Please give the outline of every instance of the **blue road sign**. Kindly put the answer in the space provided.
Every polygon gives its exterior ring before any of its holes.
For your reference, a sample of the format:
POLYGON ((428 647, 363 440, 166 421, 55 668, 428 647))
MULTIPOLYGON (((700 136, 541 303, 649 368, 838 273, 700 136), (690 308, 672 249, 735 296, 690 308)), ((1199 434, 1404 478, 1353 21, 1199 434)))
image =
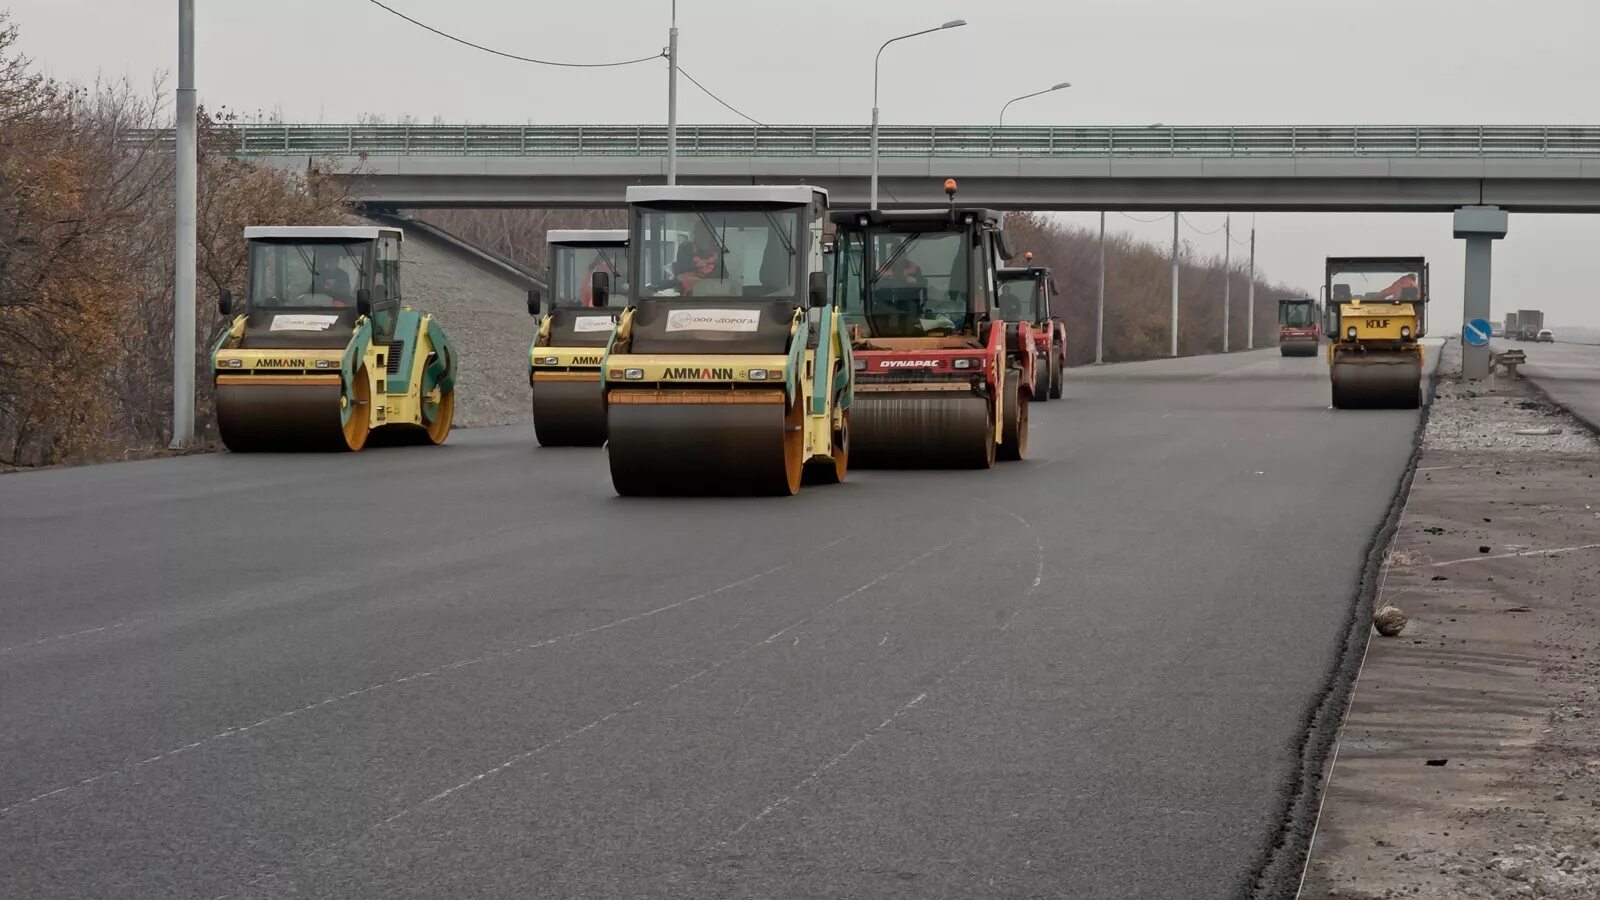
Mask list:
POLYGON ((1483 347, 1489 343, 1492 331, 1490 323, 1483 319, 1474 319, 1465 324, 1463 330, 1463 340, 1468 344, 1475 347, 1483 347))

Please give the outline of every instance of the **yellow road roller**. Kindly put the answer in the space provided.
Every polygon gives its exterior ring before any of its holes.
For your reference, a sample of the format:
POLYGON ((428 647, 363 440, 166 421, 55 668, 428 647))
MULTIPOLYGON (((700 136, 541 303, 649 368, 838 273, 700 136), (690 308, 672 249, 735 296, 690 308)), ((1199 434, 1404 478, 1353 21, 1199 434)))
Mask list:
POLYGON ((996 295, 996 259, 1007 257, 999 212, 953 205, 954 183, 949 181, 950 209, 840 211, 832 216, 837 229, 834 291, 841 299, 857 371, 854 448, 859 466, 907 468, 990 468, 998 460, 1020 460, 1026 456, 1030 402, 1037 382, 1046 391, 1049 379, 1035 379, 1035 366, 1045 366, 1031 321, 1025 315, 1008 322, 1000 312, 996 295))
POLYGON ((623 311, 603 361, 610 474, 620 495, 794 494, 805 479, 819 484, 843 481, 848 464, 853 368, 840 317, 828 294, 821 243, 827 192, 810 186, 677 186, 629 186, 625 198, 630 212, 629 251, 635 287, 628 307, 623 311))
POLYGON ((529 375, 536 440, 543 446, 601 446, 606 440, 606 412, 601 377, 601 362, 621 309, 627 305, 627 230, 552 230, 547 233, 547 289, 529 291, 529 313, 539 319, 538 331, 530 349, 529 375))
POLYGON ((242 310, 235 311, 231 293, 222 291, 218 307, 231 324, 212 349, 217 423, 223 443, 232 451, 301 450, 360 450, 370 442, 442 444, 453 423, 457 355, 443 328, 429 315, 401 305, 400 229, 372 226, 247 227, 248 287, 242 310))
POLYGON ((1328 257, 1325 282, 1329 304, 1329 335, 1332 340, 1328 350, 1333 406, 1340 409, 1417 408, 1420 404, 1424 351, 1419 339, 1425 335, 1428 289, 1428 264, 1423 257, 1328 257))

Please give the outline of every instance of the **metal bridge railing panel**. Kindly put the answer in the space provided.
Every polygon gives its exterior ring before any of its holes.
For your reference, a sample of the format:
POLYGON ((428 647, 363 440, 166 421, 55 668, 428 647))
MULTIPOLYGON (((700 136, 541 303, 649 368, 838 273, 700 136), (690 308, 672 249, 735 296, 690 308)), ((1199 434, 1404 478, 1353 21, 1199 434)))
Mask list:
MULTIPOLYGON (((1465 157, 1600 157, 1600 126, 1212 126, 1150 127, 942 126, 886 126, 880 129, 880 154, 888 157, 1010 156, 1035 158, 1188 156, 1192 157, 1407 156, 1442 158, 1465 157)), ((213 132, 239 154, 337 155, 354 154, 525 156, 654 156, 666 153, 664 125, 318 125, 266 124, 223 127, 213 132)), ((689 156, 867 157, 870 131, 865 125, 812 125, 790 126, 703 125, 679 127, 679 153, 689 156)), ((170 142, 170 130, 154 130, 157 139, 170 142)), ((130 141, 151 140, 142 133, 129 136, 130 141)))

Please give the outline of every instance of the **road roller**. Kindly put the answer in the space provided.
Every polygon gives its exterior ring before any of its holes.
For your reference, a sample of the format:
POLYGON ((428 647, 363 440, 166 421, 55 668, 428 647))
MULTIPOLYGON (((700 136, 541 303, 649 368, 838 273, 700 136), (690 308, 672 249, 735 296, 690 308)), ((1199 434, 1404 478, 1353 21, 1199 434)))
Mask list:
POLYGON ((601 361, 627 297, 627 230, 552 230, 547 233, 547 282, 545 290, 529 291, 529 311, 540 323, 530 350, 529 375, 536 440, 543 446, 602 446, 606 437, 606 412, 601 377, 601 361))
POLYGON ((444 443, 453 423, 457 352, 434 317, 402 305, 400 258, 403 232, 397 228, 357 226, 247 227, 247 292, 240 310, 227 290, 219 294, 219 309, 230 325, 212 347, 217 422, 222 442, 232 451, 360 450, 369 443, 444 443))
POLYGON ((995 260, 1008 257, 998 212, 954 205, 955 182, 947 181, 948 209, 839 211, 832 216, 836 227, 835 290, 847 323, 856 371, 856 402, 853 408, 852 458, 857 466, 907 468, 990 468, 997 459, 1022 459, 1027 452, 1028 406, 1035 385, 1031 325, 1026 321, 1006 322, 997 309, 995 260))
POLYGON ((1051 303, 1056 290, 1049 267, 1033 266, 1033 252, 1024 253, 1024 267, 1000 267, 996 273, 999 284, 1001 316, 1008 322, 1029 322, 1034 344, 1034 378, 1031 397, 1033 402, 1061 398, 1063 389, 1063 377, 1066 364, 1066 334, 1063 319, 1052 314, 1051 303))
POLYGON ((1316 357, 1321 339, 1321 321, 1317 300, 1308 298, 1283 298, 1278 301, 1278 341, 1282 357, 1295 356, 1316 357))
POLYGON ((630 186, 624 196, 630 211, 629 254, 635 285, 603 358, 609 466, 614 488, 620 495, 793 495, 803 483, 843 482, 849 461, 854 367, 839 311, 831 301, 824 273, 822 241, 827 192, 807 185, 757 186, 630 186))
POLYGON ((1419 339, 1425 335, 1425 309, 1428 296, 1428 264, 1423 257, 1340 257, 1327 259, 1325 285, 1329 299, 1331 344, 1328 349, 1333 406, 1340 409, 1417 408, 1420 404, 1424 351, 1419 339))

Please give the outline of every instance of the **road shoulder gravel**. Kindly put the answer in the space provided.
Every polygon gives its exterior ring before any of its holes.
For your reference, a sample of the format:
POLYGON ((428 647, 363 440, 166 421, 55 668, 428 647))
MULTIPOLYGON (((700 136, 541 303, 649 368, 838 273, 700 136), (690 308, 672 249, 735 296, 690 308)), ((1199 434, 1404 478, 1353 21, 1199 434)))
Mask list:
MULTIPOLYGON (((1385 560, 1377 601, 1404 609, 1410 621, 1396 638, 1372 636, 1336 750, 1301 897, 1418 898, 1507 897, 1592 898, 1600 895, 1600 655, 1600 484, 1600 445, 1589 431, 1525 382, 1502 380, 1474 387, 1446 377, 1439 386, 1404 513, 1385 560)), ((1452 346, 1441 363, 1444 371, 1459 370, 1459 355, 1452 346)))

